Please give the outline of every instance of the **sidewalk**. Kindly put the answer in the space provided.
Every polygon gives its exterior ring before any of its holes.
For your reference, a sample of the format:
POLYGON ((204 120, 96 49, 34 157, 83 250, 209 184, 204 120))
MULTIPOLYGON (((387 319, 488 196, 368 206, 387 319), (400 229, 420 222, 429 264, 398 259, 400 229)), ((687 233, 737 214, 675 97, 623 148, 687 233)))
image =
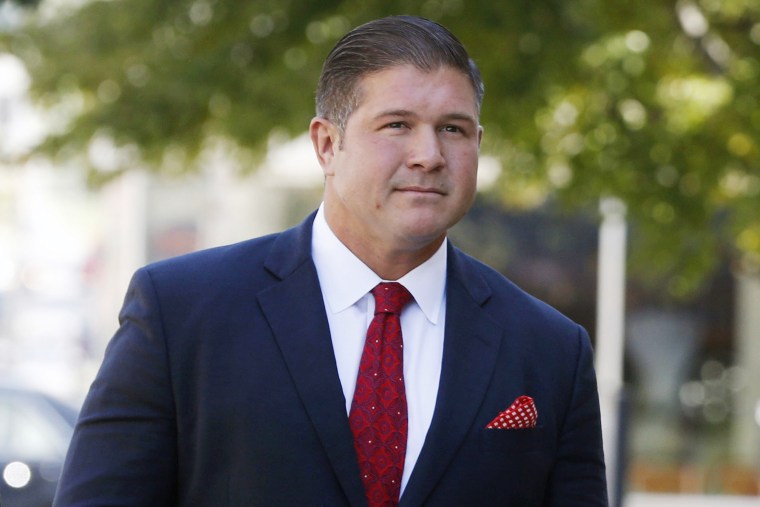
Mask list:
POLYGON ((624 504, 625 507, 760 507, 760 497, 734 496, 702 495, 659 495, 636 493, 627 494, 624 504))

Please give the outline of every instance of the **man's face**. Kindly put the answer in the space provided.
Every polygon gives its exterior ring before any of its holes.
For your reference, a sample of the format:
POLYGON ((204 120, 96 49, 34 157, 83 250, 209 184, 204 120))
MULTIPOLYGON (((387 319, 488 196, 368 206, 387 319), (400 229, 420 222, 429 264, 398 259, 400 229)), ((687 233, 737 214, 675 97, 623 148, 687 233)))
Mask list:
MULTIPOLYGON (((475 195, 478 155, 482 130, 479 125, 475 94, 469 79, 458 70, 445 66, 431 72, 424 72, 410 65, 401 65, 367 75, 359 81, 360 103, 349 117, 342 138, 332 123, 322 121, 323 132, 331 132, 331 138, 316 149, 325 174, 325 212, 328 223, 337 236, 355 253, 365 247, 408 252, 437 248, 449 228, 461 219, 471 205, 475 195)), ((315 126, 313 122, 311 138, 315 139, 315 126)))

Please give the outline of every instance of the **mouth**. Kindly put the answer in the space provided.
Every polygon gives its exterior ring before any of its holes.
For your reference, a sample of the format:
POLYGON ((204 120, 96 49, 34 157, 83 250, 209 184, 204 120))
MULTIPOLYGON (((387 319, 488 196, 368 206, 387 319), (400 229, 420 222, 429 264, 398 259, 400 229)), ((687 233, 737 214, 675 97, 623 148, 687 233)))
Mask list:
POLYGON ((406 193, 415 194, 440 195, 447 195, 442 189, 438 188, 425 186, 410 185, 397 188, 397 191, 406 193))

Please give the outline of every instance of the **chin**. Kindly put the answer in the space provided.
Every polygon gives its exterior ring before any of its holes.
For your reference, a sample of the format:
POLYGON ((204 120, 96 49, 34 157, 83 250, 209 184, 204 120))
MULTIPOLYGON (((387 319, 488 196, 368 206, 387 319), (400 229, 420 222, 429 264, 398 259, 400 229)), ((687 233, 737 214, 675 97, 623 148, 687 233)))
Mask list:
POLYGON ((420 224, 416 224, 408 227, 402 228, 400 229, 404 231, 403 238, 409 242, 413 248, 422 248, 440 240, 444 237, 448 228, 438 224, 435 227, 431 226, 420 226, 420 224))

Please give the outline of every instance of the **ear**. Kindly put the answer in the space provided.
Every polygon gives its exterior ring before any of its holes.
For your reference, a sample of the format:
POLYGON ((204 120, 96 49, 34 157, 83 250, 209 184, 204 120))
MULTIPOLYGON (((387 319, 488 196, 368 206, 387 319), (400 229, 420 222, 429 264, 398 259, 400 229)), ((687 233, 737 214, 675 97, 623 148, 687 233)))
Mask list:
POLYGON ((337 127, 330 121, 324 118, 316 117, 311 120, 309 132, 312 143, 319 163, 323 170, 325 176, 332 174, 331 163, 339 146, 340 141, 337 127))

